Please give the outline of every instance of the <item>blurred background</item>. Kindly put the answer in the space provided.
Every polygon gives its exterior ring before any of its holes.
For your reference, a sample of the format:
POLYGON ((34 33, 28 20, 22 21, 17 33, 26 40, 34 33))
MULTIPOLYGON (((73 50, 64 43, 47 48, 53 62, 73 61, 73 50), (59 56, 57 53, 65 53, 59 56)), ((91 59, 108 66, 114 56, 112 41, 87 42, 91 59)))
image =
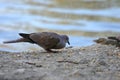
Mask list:
POLYGON ((38 32, 47 31, 56 32, 62 34, 67 34, 70 38, 71 47, 72 46, 79 47, 84 46, 88 46, 94 44, 93 40, 98 38, 101 37, 111 36, 118 35, 120 34, 120 0, 0 0, 0 50, 5 51, 11 51, 15 52, 19 51, 38 50, 41 48, 36 45, 31 44, 27 43, 4 44, 3 45, 3 41, 11 40, 16 39, 20 37, 18 33, 26 32, 27 33, 38 32))

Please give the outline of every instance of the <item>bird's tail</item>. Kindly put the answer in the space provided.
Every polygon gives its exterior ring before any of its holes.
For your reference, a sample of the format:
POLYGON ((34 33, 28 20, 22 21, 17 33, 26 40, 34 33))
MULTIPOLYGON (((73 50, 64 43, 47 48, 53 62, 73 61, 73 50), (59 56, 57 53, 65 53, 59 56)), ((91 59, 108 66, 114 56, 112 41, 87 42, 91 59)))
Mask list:
POLYGON ((21 38, 19 39, 9 41, 5 41, 2 43, 14 43, 22 42, 26 42, 30 41, 24 38, 21 38))

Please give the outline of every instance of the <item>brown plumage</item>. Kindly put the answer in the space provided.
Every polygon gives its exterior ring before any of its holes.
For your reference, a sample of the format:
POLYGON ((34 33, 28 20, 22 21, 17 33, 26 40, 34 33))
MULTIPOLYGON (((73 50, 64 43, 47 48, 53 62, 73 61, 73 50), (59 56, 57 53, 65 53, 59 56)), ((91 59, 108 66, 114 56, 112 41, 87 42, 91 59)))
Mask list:
POLYGON ((120 36, 111 36, 109 37, 108 38, 108 39, 112 39, 117 41, 120 42, 120 36))
POLYGON ((41 32, 39 33, 33 33, 29 34, 23 33, 19 33, 19 34, 22 38, 16 40, 8 41, 3 42, 6 43, 10 43, 25 42, 34 43, 40 46, 46 50, 46 51, 51 52, 52 52, 51 49, 60 49, 65 47, 67 42, 69 44, 70 44, 69 41, 69 37, 66 35, 60 35, 56 33, 50 32, 41 32))
POLYGON ((120 36, 109 36, 106 38, 101 38, 94 40, 94 42, 105 45, 115 45, 116 47, 120 47, 120 36))

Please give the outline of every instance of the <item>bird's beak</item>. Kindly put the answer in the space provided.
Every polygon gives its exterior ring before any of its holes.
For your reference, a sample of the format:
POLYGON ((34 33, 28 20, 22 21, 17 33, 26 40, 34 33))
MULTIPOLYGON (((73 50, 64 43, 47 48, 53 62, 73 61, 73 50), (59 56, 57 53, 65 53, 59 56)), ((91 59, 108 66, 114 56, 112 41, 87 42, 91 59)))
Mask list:
POLYGON ((70 45, 70 44, 69 40, 67 43, 70 45))

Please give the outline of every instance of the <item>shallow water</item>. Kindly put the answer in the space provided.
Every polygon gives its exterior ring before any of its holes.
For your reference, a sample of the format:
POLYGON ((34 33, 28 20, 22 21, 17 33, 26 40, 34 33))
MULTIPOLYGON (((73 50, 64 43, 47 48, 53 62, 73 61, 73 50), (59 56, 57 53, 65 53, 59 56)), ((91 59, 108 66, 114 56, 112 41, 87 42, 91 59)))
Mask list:
POLYGON ((49 31, 56 32, 61 34, 65 34, 69 35, 71 44, 71 46, 87 46, 93 44, 94 44, 93 39, 96 39, 97 37, 104 36, 115 35, 117 32, 119 35, 120 29, 120 13, 119 15, 120 9, 120 0, 11 0, 13 1, 7 0, 0 0, 0 50, 18 51, 33 50, 39 50, 38 45, 37 47, 30 44, 25 43, 17 44, 2 44, 3 41, 8 40, 19 38, 18 32, 23 32, 29 32, 27 33, 36 32, 49 31))

